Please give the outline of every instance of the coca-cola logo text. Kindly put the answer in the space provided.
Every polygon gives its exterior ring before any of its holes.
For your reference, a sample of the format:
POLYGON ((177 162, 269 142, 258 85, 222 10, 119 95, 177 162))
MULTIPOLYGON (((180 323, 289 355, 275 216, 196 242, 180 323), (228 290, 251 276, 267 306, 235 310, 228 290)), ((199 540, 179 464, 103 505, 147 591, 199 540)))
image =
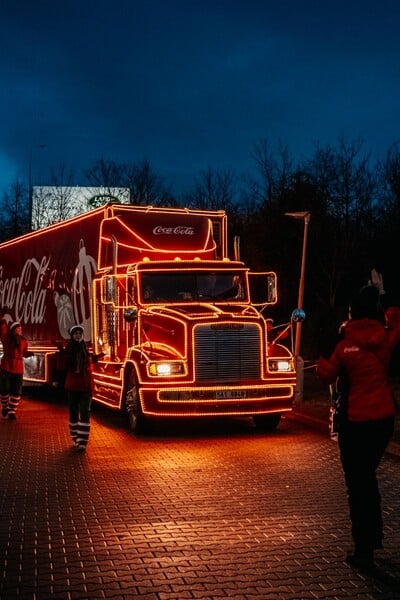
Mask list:
POLYGON ((44 256, 40 262, 34 258, 26 260, 19 277, 12 277, 8 279, 3 279, 3 266, 0 266, 0 305, 3 309, 14 309, 16 320, 22 323, 31 323, 33 324, 42 323, 45 315, 46 307, 46 289, 41 287, 43 277, 47 270, 51 258, 44 256))
POLYGON ((153 228, 153 235, 194 235, 194 227, 186 226, 164 227, 160 225, 153 228))

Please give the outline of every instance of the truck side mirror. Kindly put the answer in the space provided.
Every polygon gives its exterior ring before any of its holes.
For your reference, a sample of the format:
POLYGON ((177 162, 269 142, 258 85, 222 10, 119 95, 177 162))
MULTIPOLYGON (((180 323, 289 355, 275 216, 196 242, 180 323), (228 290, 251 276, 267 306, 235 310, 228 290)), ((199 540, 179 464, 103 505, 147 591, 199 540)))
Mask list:
POLYGON ((267 305, 274 305, 277 301, 277 278, 275 272, 265 272, 261 273, 249 273, 248 276, 250 288, 250 293, 252 304, 256 306, 267 305))
POLYGON ((267 291, 268 303, 273 304, 277 303, 277 278, 275 273, 271 272, 272 273, 267 273, 267 291))
POLYGON ((136 320, 137 316, 137 312, 136 308, 129 308, 124 311, 124 318, 126 322, 132 322, 136 320))

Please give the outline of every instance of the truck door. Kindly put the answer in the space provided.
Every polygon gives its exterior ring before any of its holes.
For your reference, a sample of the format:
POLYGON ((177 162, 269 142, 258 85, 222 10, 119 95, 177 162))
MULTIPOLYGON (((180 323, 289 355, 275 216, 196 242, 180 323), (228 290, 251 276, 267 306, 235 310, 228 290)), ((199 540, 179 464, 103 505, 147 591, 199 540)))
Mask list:
POLYGON ((128 348, 133 343, 133 336, 129 334, 133 326, 124 319, 124 314, 127 308, 135 307, 134 297, 135 293, 135 278, 131 276, 123 276, 107 275, 95 281, 94 292, 94 347, 96 353, 104 353, 111 362, 123 362, 128 348))

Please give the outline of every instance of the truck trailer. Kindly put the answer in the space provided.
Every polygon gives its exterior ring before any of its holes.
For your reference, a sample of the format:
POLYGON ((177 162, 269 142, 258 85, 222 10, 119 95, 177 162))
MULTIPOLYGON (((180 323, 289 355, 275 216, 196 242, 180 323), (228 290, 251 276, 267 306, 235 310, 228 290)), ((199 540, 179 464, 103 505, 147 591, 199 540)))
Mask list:
POLYGON ((110 203, 101 207, 0 244, 0 306, 7 321, 20 321, 33 356, 25 360, 24 383, 54 384, 59 349, 68 340, 70 327, 77 324, 82 326, 90 351, 99 358, 93 364, 93 401, 127 413, 131 430, 141 431, 152 418, 168 418, 248 416, 260 427, 275 428, 282 414, 292 409, 296 376, 293 351, 269 325, 268 308, 278 302, 275 272, 254 273, 241 261, 237 248, 232 259, 228 255, 227 218, 225 211, 134 206, 110 203))

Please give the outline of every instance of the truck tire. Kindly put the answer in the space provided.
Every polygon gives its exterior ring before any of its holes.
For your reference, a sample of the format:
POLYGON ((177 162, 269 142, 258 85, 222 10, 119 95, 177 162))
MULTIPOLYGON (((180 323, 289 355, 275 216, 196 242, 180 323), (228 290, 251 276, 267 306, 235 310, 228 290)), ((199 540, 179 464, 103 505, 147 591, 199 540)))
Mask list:
POLYGON ((253 416, 253 420, 256 428, 262 431, 272 431, 276 429, 279 425, 281 418, 281 414, 268 414, 266 415, 257 415, 253 416))
POLYGON ((136 434, 145 433, 147 429, 147 420, 143 415, 141 410, 139 398, 139 386, 136 374, 132 372, 129 377, 125 393, 125 408, 128 419, 128 425, 130 432, 136 434))

